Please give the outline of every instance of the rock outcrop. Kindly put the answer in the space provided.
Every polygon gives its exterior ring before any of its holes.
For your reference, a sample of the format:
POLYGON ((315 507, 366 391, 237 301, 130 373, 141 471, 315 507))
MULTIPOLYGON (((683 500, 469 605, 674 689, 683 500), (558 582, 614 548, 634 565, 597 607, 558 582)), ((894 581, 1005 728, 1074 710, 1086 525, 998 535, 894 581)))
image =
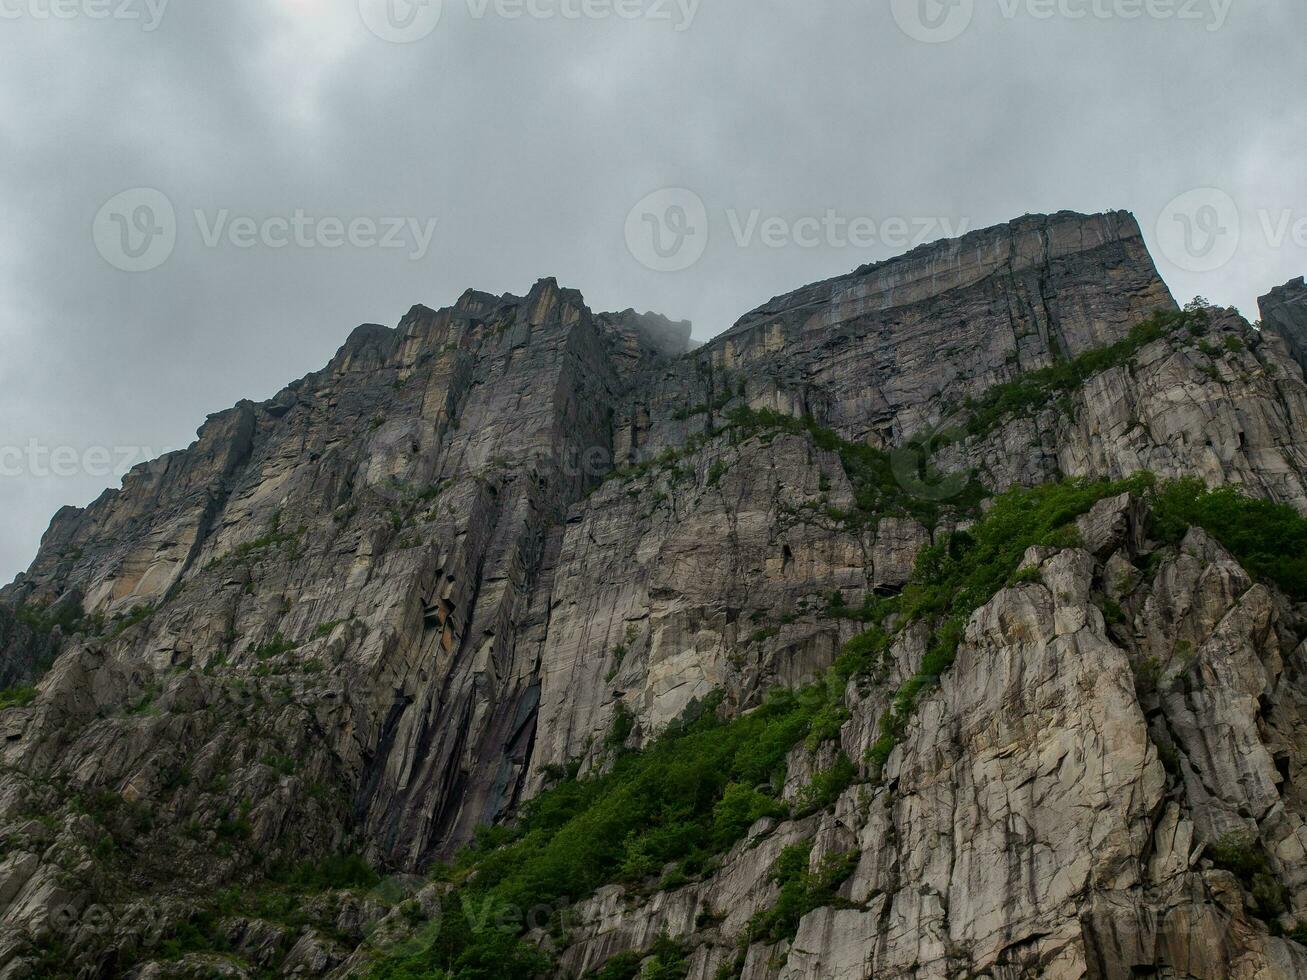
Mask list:
MULTIPOLYGON (((1174 305, 1129 214, 1027 216, 776 298, 694 351, 687 325, 636 312, 592 313, 578 293, 545 279, 523 296, 466 293, 451 309, 413 308, 396 328, 359 326, 328 365, 262 403, 244 402, 207 420, 192 447, 138 468, 89 507, 57 513, 30 570, 0 593, 0 676, 23 684, 59 649, 33 695, 0 714, 0 975, 362 975, 381 935, 401 944, 438 894, 419 882, 401 916, 379 897, 342 891, 295 928, 246 907, 222 919, 223 950, 182 954, 174 940, 220 888, 262 880, 272 868, 355 851, 392 876, 422 875, 566 772, 604 773, 618 747, 637 749, 715 691, 725 716, 750 711, 774 686, 797 687, 822 677, 863 624, 839 611, 904 589, 921 549, 978 517, 976 481, 993 491, 1072 477, 1195 476, 1307 511, 1307 389, 1289 330, 1259 334, 1233 312, 1214 310, 1134 344, 1134 327, 1174 305), (1110 347, 1097 368, 980 427, 965 420, 1002 387, 1110 347)), ((1028 574, 972 614, 953 670, 928 694, 876 780, 860 760, 858 786, 803 818, 763 820, 703 879, 671 889, 608 887, 578 901, 558 969, 579 974, 668 933, 689 946, 691 978, 739 965, 742 977, 1127 976, 1307 976, 1307 950, 1271 933, 1307 923, 1303 612, 1197 529, 1177 548, 1149 542, 1143 502, 1125 496, 1082 518, 1078 546, 1028 556, 1028 574), (857 852, 838 901, 805 914, 792 940, 735 948, 744 925, 776 898, 771 865, 795 841, 813 841, 811 861, 857 852), (1204 845, 1233 833, 1250 834, 1286 894, 1278 919, 1255 915, 1243 885, 1213 863, 1204 845)), ((837 745, 795 750, 785 792, 791 796, 839 751, 864 761, 893 689, 920 667, 927 639, 916 632, 897 639, 880 685, 850 684, 837 745)))
POLYGON ((1281 337, 1287 344, 1294 358, 1303 369, 1307 372, 1307 284, 1302 276, 1282 286, 1278 287, 1259 300, 1263 330, 1281 337))

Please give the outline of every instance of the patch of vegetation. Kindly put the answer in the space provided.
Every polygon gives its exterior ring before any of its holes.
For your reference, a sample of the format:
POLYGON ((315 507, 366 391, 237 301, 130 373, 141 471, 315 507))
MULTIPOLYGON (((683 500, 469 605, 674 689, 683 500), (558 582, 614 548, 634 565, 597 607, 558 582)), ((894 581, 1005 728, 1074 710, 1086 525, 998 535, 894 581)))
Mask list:
MULTIPOLYGON (((157 607, 153 604, 144 604, 132 608, 128 613, 109 624, 107 636, 112 639, 117 637, 129 629, 147 620, 154 615, 157 607)), ((98 631, 103 633, 103 627, 98 631)))
POLYGON ((57 628, 65 635, 71 635, 84 629, 85 616, 81 608, 72 602, 61 602, 52 607, 48 604, 40 603, 21 604, 14 609, 14 616, 17 621, 27 626, 34 632, 43 636, 50 634, 57 628))
MULTIPOLYGON (((726 722, 718 716, 719 695, 692 709, 642 750, 617 753, 607 773, 579 780, 576 765, 550 773, 557 783, 526 806, 515 824, 485 830, 474 846, 437 874, 450 885, 434 940, 423 949, 379 958, 371 975, 386 980, 423 977, 526 979, 551 969, 547 956, 524 939, 523 910, 548 909, 552 929, 562 931, 561 907, 584 899, 606 883, 625 882, 635 887, 674 886, 711 872, 723 853, 739 842, 758 819, 793 816, 774 794, 785 778, 787 754, 806 741, 815 746, 839 735, 843 694, 848 682, 881 669, 894 633, 918 623, 930 630, 931 640, 919 671, 897 691, 881 723, 881 736, 867 761, 874 777, 892 752, 921 696, 937 683, 952 664, 970 614, 1019 577, 1016 571, 1030 546, 1067 547, 1077 544, 1074 522, 1100 500, 1129 491, 1151 498, 1161 527, 1175 529, 1187 515, 1206 521, 1222 514, 1201 509, 1190 515, 1164 485, 1145 473, 1127 480, 1107 482, 1073 481, 1005 492, 971 529, 951 534, 923 552, 902 595, 890 598, 872 597, 856 612, 832 598, 831 607, 869 627, 848 643, 826 679, 802 690, 775 690, 756 710, 726 722)), ((757 917, 743 941, 792 937, 802 916, 812 909, 839 903, 838 888, 852 872, 856 854, 833 857, 811 872, 806 850, 784 854, 774 871, 781 892, 776 905, 757 917)), ((854 763, 842 755, 830 769, 818 773, 795 809, 827 807, 859 777, 854 763)), ((1276 891, 1259 861, 1228 848, 1224 859, 1242 868, 1261 908, 1275 907, 1276 891)), ((611 976, 626 976, 644 960, 631 955, 613 959, 611 976)), ((624 745, 634 720, 618 718, 609 739, 624 745)), ((1255 555, 1263 537, 1255 535, 1239 547, 1255 555)), ((797 419, 783 424, 807 427, 797 419)))
POLYGON ((830 906, 851 907, 851 903, 840 899, 837 894, 838 888, 853 875, 860 853, 856 850, 841 854, 827 856, 815 871, 810 871, 812 843, 806 842, 789 846, 782 851, 772 868, 771 877, 781 888, 775 905, 754 915, 741 945, 745 947, 753 942, 762 941, 772 943, 794 939, 803 916, 816 909, 830 906))
POLYGON ((599 972, 592 975, 594 980, 634 980, 638 977, 644 957, 639 953, 632 951, 627 951, 616 955, 610 958, 599 972))
POLYGON ((282 776, 290 776, 299 770, 299 761, 291 757, 280 754, 272 754, 261 759, 262 763, 275 771, 282 776))
POLYGON ((882 603, 880 616, 870 621, 873 625, 867 630, 847 642, 833 667, 833 675, 842 686, 854 677, 870 675, 886 665, 886 656, 889 651, 892 638, 881 624, 892 608, 898 605, 897 600, 882 603))
POLYGON ((333 921, 315 921, 305 909, 309 898, 329 891, 344 890, 364 891, 376 888, 382 879, 357 855, 348 854, 329 857, 319 862, 274 865, 266 882, 257 888, 231 887, 218 892, 210 903, 194 911, 171 929, 155 951, 142 951, 141 956, 175 961, 191 954, 228 954, 232 951, 223 929, 224 920, 237 916, 257 919, 283 927, 292 936, 311 924, 330 935, 335 931, 333 921))
POLYGON ((300 541, 307 532, 307 526, 301 525, 294 532, 281 530, 281 515, 279 511, 273 514, 270 531, 260 537, 238 546, 228 555, 219 561, 227 561, 237 564, 249 564, 261 557, 263 553, 275 548, 287 547, 293 556, 298 552, 300 541))
POLYGON ((726 414, 737 438, 762 434, 765 438, 783 432, 808 435, 817 448, 836 453, 854 489, 855 505, 851 513, 827 507, 823 513, 828 518, 854 527, 876 523, 885 516, 902 515, 913 517, 928 527, 935 527, 944 513, 966 516, 979 516, 979 503, 990 495, 972 476, 940 473, 930 466, 925 447, 908 446, 901 452, 913 461, 912 472, 906 472, 891 453, 864 444, 849 442, 810 417, 798 418, 770 410, 739 407, 726 414), (949 481, 957 484, 941 499, 929 499, 936 494, 920 492, 922 487, 940 487, 949 481))
POLYGON ((709 402, 701 403, 692 407, 678 410, 673 414, 674 420, 683 421, 698 415, 705 415, 719 411, 731 402, 735 396, 731 391, 727 390, 716 396, 709 402))
POLYGON ((968 399, 964 405, 970 416, 965 427, 969 436, 982 436, 992 431, 1011 415, 1032 415, 1056 401, 1058 397, 1082 386, 1090 377, 1127 363, 1145 346, 1179 331, 1200 332, 1206 329, 1208 315, 1205 309, 1195 307, 1184 311, 1159 311, 1133 328, 1125 339, 1109 346, 1087 351, 1075 358, 1043 369, 1026 373, 1014 380, 990 389, 978 399, 968 399))
POLYGON ((623 702, 618 701, 610 730, 605 743, 610 748, 621 750, 635 729, 635 717, 623 702))
MULTIPOLYGON (((1077 543, 1073 522, 1101 499, 1129 491, 1144 493, 1152 488, 1154 478, 1146 474, 1119 482, 1070 481, 1028 489, 1018 488, 999 496, 985 517, 968 531, 959 531, 921 553, 911 579, 900 598, 899 612, 904 624, 920 620, 937 625, 919 671, 900 688, 879 723, 880 736, 869 751, 867 760, 874 777, 878 777, 904 730, 922 692, 936 685, 953 663, 969 617, 1010 582, 1030 546, 1069 547, 1077 543)), ((881 639, 873 630, 873 643, 881 639)))
POLYGON ((1307 520, 1290 506, 1247 497, 1234 487, 1210 489, 1199 479, 1185 479, 1160 485, 1152 501, 1154 516, 1153 534, 1166 543, 1178 543, 1191 526, 1200 526, 1234 555, 1254 578, 1273 583, 1296 601, 1307 601, 1307 520))
POLYGON ((782 780, 786 756, 805 736, 820 699, 807 692, 775 691, 761 708, 728 723, 718 719, 716 698, 699 705, 642 752, 621 754, 611 772, 592 780, 569 779, 529 803, 515 828, 497 828, 445 872, 458 883, 455 896, 445 902, 438 936, 425 951, 379 960, 371 976, 389 979, 448 975, 468 979, 529 978, 548 969, 548 962, 515 931, 493 925, 501 911, 556 907, 564 899, 576 902, 607 882, 654 873, 676 861, 687 876, 708 870, 715 855, 732 846, 758 817, 785 813, 781 805, 755 788, 782 780), (468 919, 464 907, 493 912, 468 919))
POLYGON ((629 624, 626 629, 623 642, 616 645, 612 651, 613 665, 607 673, 605 678, 609 683, 615 678, 632 646, 639 637, 639 629, 633 624, 629 624))
POLYGON ((345 619, 338 619, 322 623, 315 627, 311 634, 311 639, 314 640, 324 638, 328 636, 338 627, 349 621, 345 619))
MULTIPOLYGON (((725 414, 732 440, 760 436, 768 442, 780 433, 807 434, 818 448, 837 453, 855 492, 855 507, 850 513, 827 507, 819 514, 829 520, 856 527, 878 522, 883 516, 909 515, 931 528, 938 524, 942 514, 978 516, 980 502, 990 494, 970 476, 938 473, 928 462, 926 447, 908 446, 901 454, 913 464, 907 470, 891 453, 862 444, 849 442, 809 417, 798 418, 767 409, 757 410, 742 405, 725 414), (922 487, 935 488, 947 486, 947 493, 922 492, 922 487)), ((679 472, 679 461, 699 450, 713 437, 709 432, 693 436, 681 450, 668 449, 652 460, 614 472, 611 476, 629 481, 652 472, 679 472)), ((719 459, 710 466, 706 480, 708 486, 717 486, 729 467, 719 459)))
POLYGON ((280 633, 276 633, 269 641, 254 648, 253 654, 258 660, 263 661, 278 657, 297 649, 297 644, 288 640, 280 633))
POLYGON ((1164 667, 1156 657, 1150 657, 1140 661, 1132 661, 1131 665, 1134 678, 1136 696, 1140 701, 1145 701, 1157 693, 1164 667))
POLYGON ((688 973, 688 952, 684 946, 664 934, 659 936, 650 950, 644 954, 632 951, 621 953, 611 958, 598 973, 585 975, 593 980, 663 980, 682 980, 688 973))
POLYGON ((1233 873, 1253 896, 1256 914, 1265 920, 1271 921, 1287 910, 1288 891, 1273 875, 1267 854, 1254 834, 1250 832, 1233 832, 1224 835, 1207 846, 1207 854, 1216 866, 1233 873))
POLYGON ((207 911, 200 911, 178 924, 159 946, 158 957, 166 961, 175 961, 195 953, 222 953, 230 951, 230 945, 222 934, 215 916, 207 911))
POLYGON ((1101 608, 1106 622, 1110 625, 1117 625, 1124 624, 1127 620, 1127 616, 1119 602, 1110 598, 1105 598, 1101 608))
POLYGON ((835 763, 828 769, 817 772, 810 783, 801 792, 797 801, 797 809, 800 814, 810 813, 823 810, 832 805, 847 788, 852 785, 857 776, 857 769, 847 755, 841 752, 835 763))
POLYGON ((126 709, 126 713, 130 716, 157 715, 159 710, 155 703, 161 692, 160 686, 156 683, 149 683, 137 699, 126 709))
POLYGON ((668 448, 658 455, 640 463, 617 469, 608 474, 607 479, 619 479, 627 483, 646 475, 654 473, 670 473, 674 478, 683 474, 683 470, 679 465, 680 461, 696 452, 710 441, 713 435, 704 431, 691 436, 680 449, 668 448))
POLYGON ((38 691, 35 687, 27 686, 14 686, 0 691, 0 711, 6 710, 10 708, 27 706, 37 697, 38 691))
POLYGON ((320 861, 277 866, 269 877, 276 883, 303 892, 320 892, 332 890, 358 889, 364 890, 376 887, 382 881, 375 870, 358 854, 343 854, 330 856, 320 861))

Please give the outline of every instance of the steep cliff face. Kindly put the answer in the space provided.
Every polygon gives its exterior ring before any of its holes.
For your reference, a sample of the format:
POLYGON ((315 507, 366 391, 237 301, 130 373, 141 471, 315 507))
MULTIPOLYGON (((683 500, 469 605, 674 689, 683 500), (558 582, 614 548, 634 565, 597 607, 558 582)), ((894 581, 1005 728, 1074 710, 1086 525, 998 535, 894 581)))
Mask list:
MULTIPOLYGON (((980 517, 987 493, 1074 477, 1195 476, 1307 511, 1307 387, 1288 332, 1257 332, 1230 310, 1178 315, 1129 214, 1026 217, 775 299, 694 352, 687 327, 647 313, 592 314, 578 294, 546 279, 522 297, 468 293, 446 311, 415 307, 396 328, 358 327, 328 366, 261 404, 245 402, 206 421, 192 447, 140 468, 90 506, 57 514, 29 571, 0 594, 4 678, 26 683, 60 650, 51 670, 1 714, 0 975, 364 974, 377 955, 373 929, 415 931, 379 897, 340 892, 303 922, 244 905, 223 911, 221 949, 183 956, 176 942, 217 887, 265 882, 277 867, 355 851, 389 873, 421 873, 566 775, 598 775, 707 701, 726 719, 758 707, 770 689, 818 681, 867 624, 851 613, 907 586, 921 550, 980 517)), ((790 801, 841 752, 858 770, 852 786, 804 817, 767 818, 689 886, 616 886, 571 896, 570 935, 554 942, 559 972, 593 970, 668 933, 687 944, 689 976, 779 977, 1121 975, 1156 964, 1187 976, 1291 976, 1307 967, 1301 948, 1268 932, 1307 922, 1307 834, 1301 829, 1303 611, 1197 529, 1176 547, 1149 542, 1140 499, 1123 496, 1083 518, 1079 545, 1029 555, 1028 575, 969 615, 953 669, 924 697, 887 757, 874 746, 893 691, 919 671, 931 642, 926 624, 897 634, 877 683, 848 681, 835 741, 793 751, 780 796, 790 801), (784 937, 736 944, 751 919, 777 899, 773 863, 795 841, 812 841, 810 865, 857 851, 848 875, 784 937), (1275 916, 1245 911, 1247 883, 1213 866, 1203 843, 1250 832, 1284 893, 1275 916)))
POLYGON ((1282 286, 1277 287, 1259 301, 1262 318, 1262 329, 1283 339, 1300 366, 1307 370, 1307 283, 1302 276, 1282 286))
MULTIPOLYGON (((992 977, 1127 977, 1148 973, 1200 977, 1294 977, 1307 973, 1307 949, 1264 932, 1237 879, 1203 844, 1247 833, 1254 849, 1265 848, 1286 891, 1278 900, 1298 910, 1307 896, 1301 789, 1293 783, 1303 764, 1302 610, 1258 583, 1207 533, 1193 529, 1176 547, 1161 548, 1149 540, 1147 507, 1126 494, 1104 500, 1077 522, 1081 548, 1030 548, 1015 585, 1002 590, 970 617, 952 669, 921 701, 876 781, 855 781, 827 810, 795 820, 761 820, 704 880, 647 897, 638 888, 608 887, 582 905, 561 962, 578 974, 624 949, 648 950, 661 933, 687 938, 690 977, 719 977, 722 966, 745 978, 992 977), (845 862, 839 888, 800 919, 787 937, 759 935, 756 923, 784 899, 776 871, 783 852, 800 844, 811 873, 845 862)), ((920 636, 908 631, 890 648, 888 674, 851 681, 844 699, 850 715, 833 744, 792 754, 786 788, 790 800, 839 752, 863 760, 874 745, 887 697, 921 664, 920 636)))
POLYGON ((897 444, 946 417, 950 407, 1025 372, 1118 340, 1150 312, 1175 305, 1146 251, 1136 220, 1125 212, 1094 216, 1064 214, 1028 217, 955 240, 926 245, 908 254, 775 299, 751 313, 674 372, 662 372, 641 385, 619 423, 618 450, 635 458, 684 441, 686 432, 697 431, 696 419, 679 416, 737 393, 740 382, 750 403, 816 416, 848 438, 883 445, 897 444))

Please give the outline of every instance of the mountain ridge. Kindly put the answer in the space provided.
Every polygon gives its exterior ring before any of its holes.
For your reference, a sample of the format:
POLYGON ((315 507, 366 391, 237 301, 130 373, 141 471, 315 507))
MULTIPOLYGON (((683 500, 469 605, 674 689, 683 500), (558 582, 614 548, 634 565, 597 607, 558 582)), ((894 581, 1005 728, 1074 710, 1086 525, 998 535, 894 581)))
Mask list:
MULTIPOLYGON (((32 565, 0 597, 26 630, 1 630, 3 666, 18 687, 0 714, 0 977, 35 968, 133 976, 290 974, 352 977, 390 960, 367 939, 377 927, 405 931, 399 905, 349 883, 309 896, 275 870, 353 852, 397 881, 440 865, 490 824, 503 828, 552 785, 579 792, 708 704, 723 722, 750 715, 777 689, 807 689, 866 643, 872 612, 913 593, 921 555, 962 547, 985 513, 976 495, 1138 478, 1196 478, 1307 512, 1307 386, 1284 327, 1255 330, 1232 310, 1176 308, 1129 215, 1056 213, 993 227, 775 298, 702 347, 688 351, 689 327, 652 314, 595 312, 549 277, 521 296, 465 292, 451 308, 413 307, 395 328, 363 324, 325 365, 262 402, 244 401, 207 419, 192 447, 140 468, 90 506, 58 513, 32 565), (292 921, 254 901, 268 887, 341 908, 292 921), (202 948, 175 947, 200 915, 207 917, 202 948), (207 899, 229 885, 247 896, 215 911, 207 899), (45 674, 38 640, 60 650, 45 674), (993 422, 967 428, 988 398, 993 422)), ((1307 905, 1296 724, 1302 612, 1203 530, 1153 541, 1149 494, 1136 484, 1077 506, 1075 536, 1040 537, 1021 574, 953 625, 927 617, 898 624, 878 670, 847 677, 784 760, 757 829, 681 883, 629 876, 565 903, 573 924, 543 945, 561 971, 592 971, 674 934, 695 978, 736 966, 745 977, 1013 975, 1036 966, 1052 975, 1115 975, 1152 963, 1205 976, 1270 975, 1305 956, 1270 931, 1293 931, 1307 905), (782 849, 807 838, 812 875, 835 853, 858 852, 857 865, 794 925, 734 949, 746 919, 763 913, 785 888, 771 876, 782 849), (1034 837, 1009 847, 1003 814, 958 803, 975 832, 936 828, 928 802, 980 792, 958 783, 964 764, 992 768, 1034 837), (1244 827, 1284 892, 1273 914, 1196 846, 1244 827), (1112 901, 1140 920, 1207 916, 1237 938, 1190 954, 1152 927, 1129 931, 1112 901), (1205 671, 1209 700, 1121 686, 1154 659, 1169 681, 1205 671), (970 837, 1008 878, 952 877, 934 858, 933 834, 964 864, 970 837), (986 755, 963 735, 972 714, 1013 740, 1012 757, 986 755), (813 813, 800 814, 805 788, 835 766, 851 780, 813 813), (1092 846, 1078 812, 1102 821, 1110 855, 1091 869, 1073 855, 1092 846), (984 698, 998 693, 1051 724, 1047 735, 1014 723, 984 698), (1125 805, 1075 795, 1093 766, 1110 775, 1125 805), (1060 803, 1044 810, 1021 795, 1032 779, 1060 803), (1119 747, 1094 727, 1100 714, 1124 733, 1119 747), (1044 684, 1028 689, 1004 664, 1021 664, 1044 684), (927 670, 946 639, 958 664, 927 670), (1083 654, 1083 674, 1053 669, 1083 654), (1073 760, 1048 771, 1041 752, 1073 760)), ((439 882, 405 891, 406 901, 439 902, 439 882)))

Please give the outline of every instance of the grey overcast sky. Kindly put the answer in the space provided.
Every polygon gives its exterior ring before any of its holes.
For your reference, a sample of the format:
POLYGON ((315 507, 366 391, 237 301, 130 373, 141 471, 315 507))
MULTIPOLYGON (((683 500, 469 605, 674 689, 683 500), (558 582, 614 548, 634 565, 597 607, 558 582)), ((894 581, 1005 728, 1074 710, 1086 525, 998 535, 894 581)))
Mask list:
POLYGON ((708 339, 771 295, 903 251, 905 244, 1040 211, 1132 209, 1177 297, 1202 294, 1256 317, 1256 296, 1307 271, 1307 58, 1307 5, 1301 0, 346 0, 0 0, 0 580, 25 568, 57 507, 86 504, 120 479, 113 466, 188 444, 204 417, 245 397, 264 398, 325 362, 358 322, 395 323, 412 304, 449 305, 466 288, 522 293, 544 275, 581 289, 594 309, 647 308, 694 321, 696 338, 708 339))

